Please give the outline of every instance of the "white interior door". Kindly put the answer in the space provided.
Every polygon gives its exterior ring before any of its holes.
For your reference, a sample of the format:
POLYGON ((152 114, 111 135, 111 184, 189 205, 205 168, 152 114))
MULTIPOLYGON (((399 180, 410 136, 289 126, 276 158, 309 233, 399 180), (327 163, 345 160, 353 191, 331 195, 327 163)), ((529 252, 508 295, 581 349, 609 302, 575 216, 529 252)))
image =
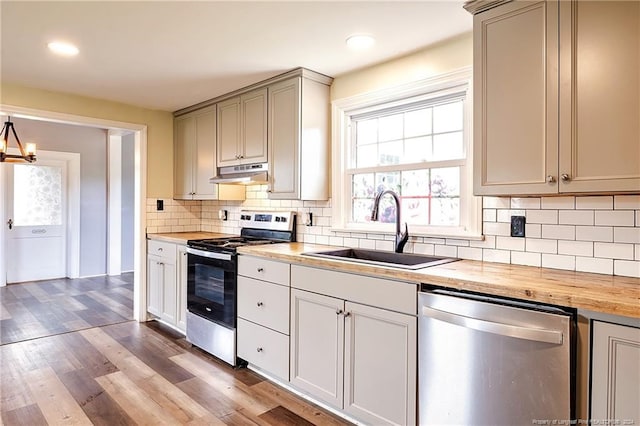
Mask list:
POLYGON ((6 265, 7 283, 11 283, 65 277, 66 273, 67 163, 64 161, 39 159, 36 163, 18 163, 6 164, 6 221, 5 225, 6 247, 6 265))

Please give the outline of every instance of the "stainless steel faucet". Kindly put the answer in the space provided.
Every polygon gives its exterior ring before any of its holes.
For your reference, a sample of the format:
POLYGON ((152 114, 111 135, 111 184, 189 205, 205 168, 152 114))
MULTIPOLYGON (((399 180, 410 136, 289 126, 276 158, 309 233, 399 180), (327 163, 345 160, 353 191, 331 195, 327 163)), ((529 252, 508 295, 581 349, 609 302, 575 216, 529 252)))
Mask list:
POLYGON ((392 195, 396 205, 396 218, 395 253, 402 253, 404 247, 408 240, 408 226, 405 222, 405 231, 401 233, 401 203, 397 194, 391 190, 384 190, 377 194, 374 203, 371 218, 372 221, 377 221, 378 219, 379 204, 382 197, 386 194, 392 195))

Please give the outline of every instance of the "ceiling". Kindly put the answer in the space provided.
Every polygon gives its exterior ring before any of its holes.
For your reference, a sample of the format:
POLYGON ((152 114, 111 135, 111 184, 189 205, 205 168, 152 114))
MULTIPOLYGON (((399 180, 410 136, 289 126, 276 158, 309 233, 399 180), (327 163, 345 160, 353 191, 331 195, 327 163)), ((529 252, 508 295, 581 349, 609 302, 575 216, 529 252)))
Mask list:
POLYGON ((110 100, 155 109, 173 111, 229 92, 300 66, 320 72, 333 77, 418 50, 431 44, 472 30, 472 18, 462 7, 463 1, 287 1, 283 2, 213 1, 46 1, 42 2, 1 0, 0 5, 1 74, 2 81, 50 90, 110 100), (72 58, 57 57, 47 50, 46 44, 55 39, 72 42, 80 48, 80 54, 72 58), (353 33, 367 33, 376 37, 376 46, 365 51, 351 51, 344 40, 353 33))

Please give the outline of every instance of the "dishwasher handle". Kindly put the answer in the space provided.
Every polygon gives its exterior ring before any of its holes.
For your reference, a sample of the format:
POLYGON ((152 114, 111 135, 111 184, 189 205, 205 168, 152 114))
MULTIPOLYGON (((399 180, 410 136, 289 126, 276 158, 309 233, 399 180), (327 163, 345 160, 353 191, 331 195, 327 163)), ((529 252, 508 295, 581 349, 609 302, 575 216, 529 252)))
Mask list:
POLYGON ((542 342, 561 345, 563 342, 563 335, 562 331, 524 327, 485 320, 461 315, 425 306, 422 306, 422 315, 442 321, 483 332, 492 333, 522 339, 542 342))

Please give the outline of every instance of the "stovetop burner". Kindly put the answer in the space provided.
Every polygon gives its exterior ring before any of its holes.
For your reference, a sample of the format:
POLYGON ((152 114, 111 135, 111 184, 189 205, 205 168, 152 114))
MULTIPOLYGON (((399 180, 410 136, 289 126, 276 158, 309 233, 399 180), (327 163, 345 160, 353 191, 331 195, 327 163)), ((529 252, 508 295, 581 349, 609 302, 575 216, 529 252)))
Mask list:
POLYGON ((243 237, 234 237, 230 238, 222 238, 195 240, 188 241, 188 246, 190 247, 202 249, 202 250, 215 251, 221 250, 226 251, 234 251, 238 247, 250 245, 269 244, 277 242, 279 241, 260 239, 255 239, 243 237))

